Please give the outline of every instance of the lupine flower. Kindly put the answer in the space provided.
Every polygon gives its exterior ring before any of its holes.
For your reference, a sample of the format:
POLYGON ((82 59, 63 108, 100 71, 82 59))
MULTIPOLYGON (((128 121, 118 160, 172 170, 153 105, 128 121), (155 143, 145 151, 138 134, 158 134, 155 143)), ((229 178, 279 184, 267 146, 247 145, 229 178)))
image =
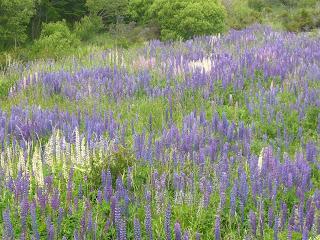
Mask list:
POLYGON ((59 209, 58 217, 57 228, 58 226, 57 231, 58 233, 60 231, 60 227, 64 216, 64 210, 61 206, 59 209))
POLYGON ((34 237, 36 240, 40 240, 40 235, 39 235, 36 215, 36 205, 34 202, 30 204, 30 213, 32 220, 32 229, 34 236, 34 237))
POLYGON ((256 221, 256 217, 255 213, 251 210, 250 209, 249 215, 250 223, 252 232, 255 237, 256 235, 256 230, 257 228, 256 223, 257 225, 256 221))
POLYGON ((218 216, 216 217, 215 226, 215 238, 216 240, 220 240, 220 235, 221 237, 220 232, 220 216, 218 216))
POLYGON ((149 240, 153 240, 152 225, 151 208, 149 204, 145 206, 145 226, 147 234, 149 240))
POLYGON ((278 238, 278 233, 279 219, 280 218, 276 217, 274 223, 274 239, 277 240, 278 238))
POLYGON ((234 184, 231 191, 230 196, 230 215, 233 216, 234 216, 236 208, 236 201, 237 189, 237 185, 235 182, 234 184))
MULTIPOLYGON (((248 232, 245 215, 249 195, 258 213, 249 212, 249 227, 257 235, 254 225, 259 224, 259 235, 263 237, 265 225, 264 214, 268 215, 268 226, 274 228, 275 238, 288 224, 288 239, 292 238, 292 231, 300 232, 305 239, 311 231, 320 233, 319 217, 315 209, 320 209, 320 194, 315 188, 314 168, 319 168, 317 143, 309 139, 320 129, 320 114, 316 117, 318 129, 312 129, 304 124, 295 132, 287 123, 288 112, 297 112, 297 119, 300 124, 308 117, 310 109, 320 106, 316 81, 320 76, 318 45, 319 40, 303 34, 276 32, 261 26, 254 26, 245 30, 232 32, 220 37, 200 37, 180 43, 164 43, 153 40, 137 53, 150 67, 131 70, 130 65, 135 57, 135 53, 126 54, 112 51, 91 54, 88 58, 89 63, 72 57, 72 61, 31 63, 7 70, 22 78, 12 86, 7 101, 11 101, 15 95, 30 86, 36 89, 39 85, 44 99, 55 94, 75 102, 89 98, 98 102, 105 96, 109 96, 117 104, 125 99, 129 100, 141 90, 149 99, 163 98, 168 100, 169 107, 165 110, 166 120, 161 129, 156 129, 153 116, 149 115, 149 122, 142 127, 139 114, 130 120, 120 114, 116 116, 112 111, 99 113, 100 109, 87 110, 80 106, 77 112, 61 111, 58 107, 51 109, 29 106, 14 106, 9 111, 0 109, 0 190, 4 190, 7 199, 13 199, 9 216, 21 217, 21 239, 33 234, 30 238, 40 239, 36 220, 49 218, 47 232, 53 231, 56 237, 61 237, 59 227, 63 218, 63 211, 71 218, 79 218, 80 225, 74 233, 74 239, 89 237, 95 238, 98 223, 92 218, 97 206, 83 207, 87 200, 92 204, 106 202, 110 207, 111 213, 105 226, 107 231, 113 222, 119 239, 126 238, 126 224, 132 213, 128 210, 139 208, 145 203, 146 213, 145 224, 148 239, 152 233, 152 223, 151 206, 155 205, 157 216, 165 215, 164 228, 166 238, 171 239, 171 212, 164 209, 165 203, 171 201, 171 182, 174 186, 175 203, 193 205, 209 206, 211 198, 220 195, 220 208, 224 207, 230 189, 230 215, 235 216, 238 203, 241 216, 241 234, 248 232), (101 186, 88 186, 86 177, 73 179, 73 172, 80 176, 88 176, 92 162, 116 157, 120 146, 132 151, 141 164, 148 164, 158 174, 152 174, 150 190, 147 186, 145 201, 140 202, 140 195, 132 189, 133 176, 129 167, 125 185, 122 176, 118 178, 114 190, 110 170, 101 173, 101 186), (235 107, 234 116, 223 113, 221 119, 215 111, 210 125, 206 117, 213 111, 205 112, 206 104, 191 112, 180 112, 185 118, 172 119, 177 110, 173 105, 191 92, 190 101, 212 100, 211 104, 214 109, 226 103, 225 94, 220 94, 216 87, 230 88, 233 92, 244 90, 244 101, 237 101, 237 94, 231 93, 228 101, 235 107), (234 120, 244 106, 254 121, 257 116, 265 124, 276 123, 275 136, 254 122, 248 126, 241 122, 237 125, 234 120), (289 217, 286 204, 279 201, 283 194, 295 195, 300 201, 289 217), (261 138, 268 146, 263 148, 259 156, 255 156, 252 147, 255 138, 261 138), (165 86, 152 86, 151 81, 153 75, 165 76, 165 86), (299 150, 292 161, 286 152, 297 145, 299 150), (32 233, 27 226, 28 208, 31 214, 32 233), (264 212, 263 202, 271 200, 268 213, 264 212), (39 141, 48 136, 50 141, 44 146, 40 146, 39 141), (171 170, 161 176, 160 164, 171 170), (283 94, 292 96, 289 102, 282 99, 283 94), (131 131, 127 130, 127 121, 131 121, 131 131), (36 182, 36 186, 30 185, 30 179, 36 182), (78 195, 72 194, 76 185, 78 195), (26 205, 34 196, 36 201, 26 205), (36 212, 36 204, 40 207, 41 212, 36 212), (52 175, 44 176, 48 171, 52 171, 52 175), (245 47, 249 42, 252 49, 245 47), (56 171, 62 165, 61 173, 56 171), (314 197, 308 197, 314 191, 314 197), (33 74, 35 68, 39 73, 33 74), (139 133, 140 127, 145 128, 139 133), (248 84, 249 89, 243 87, 248 84), (199 195, 198 183, 201 191, 199 195)), ((133 103, 128 103, 128 113, 133 111, 133 103)), ((7 227, 3 220, 3 234, 7 234, 7 227)), ((219 238, 227 237, 221 234, 219 227, 219 238)))
POLYGON ((13 228, 10 217, 10 212, 9 208, 8 208, 4 210, 2 214, 5 230, 4 233, 6 238, 9 239, 14 239, 14 235, 13 228))
POLYGON ((116 227, 117 231, 118 238, 122 237, 121 236, 120 233, 121 235, 121 227, 122 221, 121 212, 121 208, 120 208, 118 200, 116 198, 115 202, 114 211, 114 223, 116 227))
POLYGON ((304 228, 302 234, 302 240, 308 240, 308 229, 306 228, 304 228))
POLYGON ((104 230, 106 233, 109 231, 112 221, 109 219, 107 219, 107 221, 105 225, 104 230))
POLYGON ((283 228, 287 220, 287 217, 288 211, 286 203, 282 203, 282 212, 281 221, 281 225, 280 223, 281 228, 283 228))
POLYGON ((306 230, 311 231, 312 226, 313 226, 315 214, 315 208, 312 206, 310 206, 308 210, 307 208, 306 218, 305 225, 305 229, 308 229, 306 230))
POLYGON ((23 231, 24 233, 26 230, 26 222, 27 218, 26 220, 28 214, 29 204, 28 199, 24 198, 21 202, 21 223, 23 231))
POLYGON ((273 207, 270 207, 268 211, 268 224, 270 228, 273 226, 274 216, 273 207))
POLYGON ((119 237, 120 235, 120 240, 124 240, 128 239, 126 237, 126 223, 124 219, 122 217, 120 225, 120 230, 119 237))
POLYGON ((183 239, 185 240, 189 240, 190 238, 189 232, 187 230, 186 232, 185 230, 183 239))
POLYGON ((200 240, 200 235, 201 237, 200 233, 197 232, 196 235, 196 240, 200 240))
POLYGON ((87 228, 89 232, 92 232, 93 228, 93 221, 92 210, 90 210, 92 209, 88 210, 87 215, 87 222, 86 220, 87 224, 87 228))
POLYGON ((79 240, 79 235, 78 230, 74 230, 74 240, 79 240))
POLYGON ((314 162, 315 162, 317 155, 317 150, 315 145, 311 142, 309 142, 308 144, 307 142, 306 149, 306 160, 313 163, 314 162))
POLYGON ((134 239, 137 240, 141 240, 141 228, 139 220, 135 218, 134 221, 134 239))
POLYGON ((60 203, 60 198, 59 191, 60 190, 56 189, 55 188, 54 193, 51 199, 51 206, 53 210, 57 211, 59 209, 60 203))
POLYGON ((176 222, 174 227, 175 235, 175 239, 178 240, 182 240, 182 236, 181 227, 179 223, 177 222, 176 222))
POLYGON ((47 234, 47 238, 50 240, 53 240, 54 238, 54 226, 51 221, 51 219, 49 216, 46 221, 47 234))
POLYGON ((43 212, 44 211, 45 211, 46 206, 47 202, 47 197, 43 194, 43 190, 40 188, 38 188, 37 193, 38 201, 43 212))
POLYGON ((166 238, 167 240, 171 240, 171 230, 170 226, 171 222, 171 208, 170 204, 168 204, 165 214, 165 221, 164 225, 166 238))
POLYGON ((102 191, 100 190, 98 190, 97 197, 97 201, 100 205, 102 202, 102 197, 103 199, 102 195, 102 191))

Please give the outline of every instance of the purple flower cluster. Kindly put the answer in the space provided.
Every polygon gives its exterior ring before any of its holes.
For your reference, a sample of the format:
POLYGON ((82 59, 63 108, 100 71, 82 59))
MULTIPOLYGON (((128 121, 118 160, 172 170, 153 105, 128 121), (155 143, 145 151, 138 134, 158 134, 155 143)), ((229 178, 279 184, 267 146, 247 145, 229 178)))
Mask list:
POLYGON ((28 88, 35 88, 44 100, 58 95, 79 105, 77 110, 63 111, 57 107, 52 109, 30 106, 13 106, 9 112, 0 109, 0 201, 3 208, 0 226, 4 239, 100 239, 104 238, 113 239, 224 239, 229 237, 229 227, 237 226, 238 238, 263 238, 266 231, 278 240, 286 231, 290 240, 294 234, 304 239, 320 234, 319 145, 319 121, 320 39, 303 34, 277 32, 262 26, 253 26, 243 31, 232 31, 220 37, 201 37, 181 43, 164 43, 152 41, 131 55, 106 53, 91 58, 103 59, 104 66, 97 64, 86 68, 74 60, 69 69, 54 71, 44 70, 21 78, 11 90, 8 101, 28 88), (86 109, 78 102, 89 100, 107 102, 121 107, 129 98, 128 111, 141 96, 151 102, 160 99, 166 103, 163 109, 158 109, 159 119, 150 113, 144 115, 124 116, 106 109, 86 109), (190 110, 189 103, 194 104, 194 110, 190 110))

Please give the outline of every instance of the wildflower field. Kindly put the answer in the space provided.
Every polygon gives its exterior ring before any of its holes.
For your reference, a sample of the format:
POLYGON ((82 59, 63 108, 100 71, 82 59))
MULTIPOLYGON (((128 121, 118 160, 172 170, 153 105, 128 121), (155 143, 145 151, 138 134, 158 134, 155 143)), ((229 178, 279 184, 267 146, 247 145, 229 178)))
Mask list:
POLYGON ((49 60, 30 62, 24 65, 11 63, 0 74, 0 236, 4 239, 136 239, 177 239, 316 239, 320 232, 320 36, 303 33, 278 32, 262 25, 254 25, 244 30, 232 31, 220 36, 199 37, 183 42, 169 42, 151 41, 142 46, 129 49, 92 50, 92 54, 85 57, 69 57, 59 61, 49 60))

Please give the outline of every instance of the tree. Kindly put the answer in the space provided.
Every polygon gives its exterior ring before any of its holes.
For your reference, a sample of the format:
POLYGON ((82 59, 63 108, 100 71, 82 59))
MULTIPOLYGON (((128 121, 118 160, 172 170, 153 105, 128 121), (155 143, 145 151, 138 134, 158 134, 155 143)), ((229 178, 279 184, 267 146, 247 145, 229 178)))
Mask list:
POLYGON ((57 58, 67 54, 76 48, 80 43, 80 41, 75 34, 71 32, 66 23, 66 21, 60 21, 53 23, 48 23, 44 24, 41 32, 40 39, 36 40, 33 46, 33 52, 35 57, 46 58, 57 58))
POLYGON ((191 0, 187 1, 175 0, 155 0, 150 9, 150 17, 156 19, 161 29, 161 38, 164 40, 176 39, 180 38, 187 39, 197 35, 202 35, 218 33, 222 32, 224 29, 225 11, 222 5, 218 4, 216 0, 191 0))
POLYGON ((86 5, 87 6, 90 13, 91 14, 101 16, 105 24, 113 24, 118 23, 118 22, 120 18, 127 18, 128 14, 128 4, 129 4, 128 0, 87 0, 86 5))
POLYGON ((27 29, 30 19, 33 15, 35 11, 35 0, 0 0, 0 48, 5 48, 13 46, 17 46, 19 44, 24 43, 27 39, 27 29))
POLYGON ((30 32, 33 40, 39 36, 41 31, 42 23, 54 22, 59 21, 65 19, 69 25, 71 25, 80 20, 87 13, 86 0, 61 0, 57 1, 47 0, 38 0, 36 4, 36 13, 31 21, 30 28, 30 32))
POLYGON ((147 18, 147 14, 151 5, 152 5, 153 1, 154 0, 130 0, 129 3, 129 7, 128 5, 129 10, 130 20, 131 20, 140 24, 142 24, 146 22, 147 18))

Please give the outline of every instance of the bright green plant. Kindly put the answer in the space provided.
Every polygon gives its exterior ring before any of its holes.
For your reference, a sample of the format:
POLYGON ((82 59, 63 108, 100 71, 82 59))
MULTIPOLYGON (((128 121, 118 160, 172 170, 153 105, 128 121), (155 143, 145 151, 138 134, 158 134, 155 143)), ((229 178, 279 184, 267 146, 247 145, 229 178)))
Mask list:
POLYGON ((30 18, 34 15, 35 0, 27 0, 23 1, 19 0, 0 0, 0 49, 18 45, 25 42, 28 36, 26 32, 30 18))
POLYGON ((249 4, 244 1, 234 1, 230 8, 227 9, 228 15, 227 14, 227 19, 226 21, 229 28, 234 29, 241 29, 246 27, 255 23, 261 23, 262 19, 262 13, 258 11, 248 6, 250 6, 249 4))
POLYGON ((205 1, 185 1, 171 0, 167 1, 163 0, 156 0, 150 8, 150 13, 151 17, 156 19, 161 29, 161 37, 163 40, 180 39, 178 38, 188 39, 196 35, 208 35, 222 32, 225 27, 224 21, 225 19, 225 11, 222 5, 219 5, 215 0, 205 1))
POLYGON ((67 56, 68 52, 77 47, 80 43, 80 41, 75 34, 70 31, 65 21, 60 21, 60 22, 45 24, 42 30, 41 34, 40 39, 36 41, 33 47, 33 50, 36 57, 50 57, 56 58, 65 54, 67 56))
POLYGON ((78 37, 82 40, 88 40, 93 36, 98 33, 104 28, 102 20, 102 18, 98 16, 92 15, 88 16, 86 16, 81 19, 80 21, 75 24, 75 32, 78 37))
POLYGON ((308 8, 302 8, 294 11, 290 14, 291 13, 286 13, 282 15, 285 28, 290 31, 296 31, 294 32, 303 31, 308 31, 319 27, 320 25, 320 9, 314 8, 316 9, 308 8))
POLYGON ((130 20, 134 21, 138 23, 144 23, 147 19, 147 13, 149 9, 153 2, 153 0, 130 0, 129 3, 129 12, 130 20))
POLYGON ((105 24, 117 23, 121 18, 126 17, 127 17, 128 13, 128 0, 116 0, 118 1, 110 0, 87 0, 86 5, 90 13, 98 16, 102 17, 103 20, 105 24))

